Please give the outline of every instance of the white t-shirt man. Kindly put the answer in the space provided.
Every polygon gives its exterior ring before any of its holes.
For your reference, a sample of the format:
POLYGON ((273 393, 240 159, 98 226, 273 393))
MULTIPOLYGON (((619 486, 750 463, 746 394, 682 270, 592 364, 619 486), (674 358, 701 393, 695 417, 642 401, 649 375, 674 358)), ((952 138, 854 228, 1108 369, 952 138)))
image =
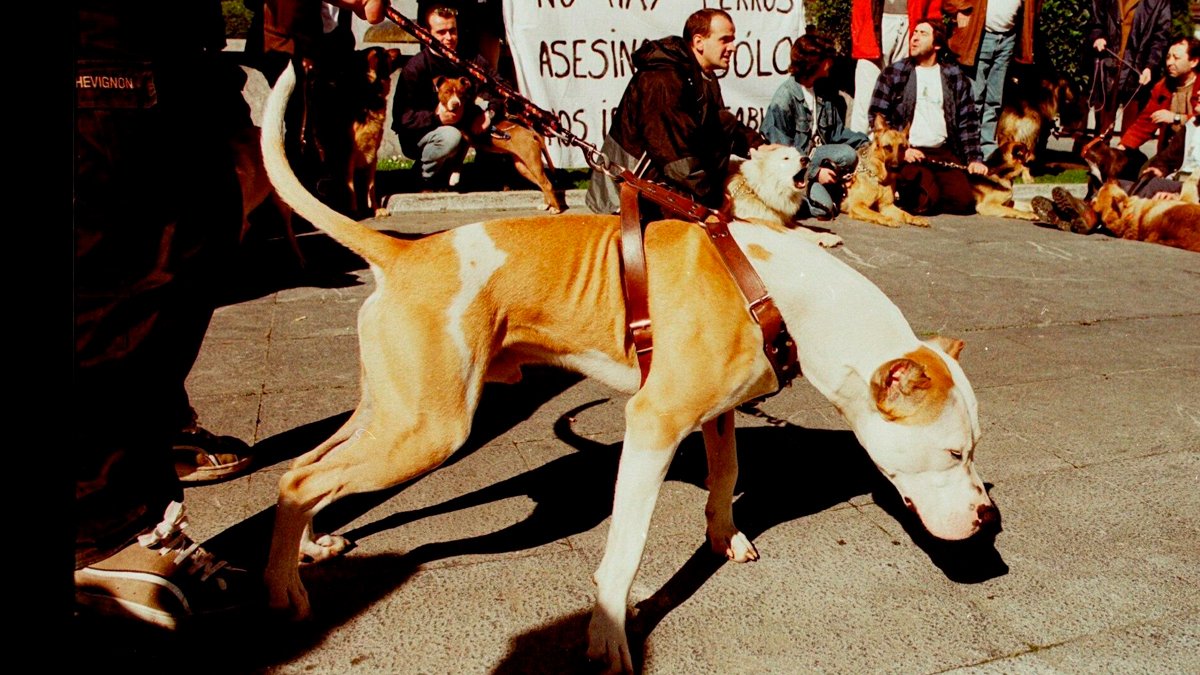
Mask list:
POLYGON ((944 96, 940 65, 920 66, 915 67, 917 93, 913 119, 909 134, 910 145, 917 148, 932 148, 941 147, 947 139, 947 132, 944 108, 944 96))

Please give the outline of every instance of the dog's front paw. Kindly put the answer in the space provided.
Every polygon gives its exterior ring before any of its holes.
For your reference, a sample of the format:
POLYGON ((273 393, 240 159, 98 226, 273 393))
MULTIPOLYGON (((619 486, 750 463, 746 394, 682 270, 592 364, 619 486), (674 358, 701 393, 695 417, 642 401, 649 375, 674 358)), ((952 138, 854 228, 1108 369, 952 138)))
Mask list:
POLYGON ((918 216, 908 216, 906 220, 911 225, 919 227, 930 227, 931 224, 929 220, 926 218, 918 216))
POLYGON ((318 537, 314 540, 305 540, 301 542, 300 551, 301 559, 314 563, 323 561, 340 555, 353 547, 353 542, 339 535, 331 535, 325 534, 318 537))
POLYGON ((592 660, 599 661, 605 668, 605 672, 612 673, 634 672, 629 647, 624 628, 623 621, 617 621, 598 606, 595 610, 589 625, 587 657, 592 660))
POLYGON ((845 241, 839 236, 832 233, 817 233, 815 239, 816 243, 820 246, 826 248, 833 248, 842 245, 845 241))

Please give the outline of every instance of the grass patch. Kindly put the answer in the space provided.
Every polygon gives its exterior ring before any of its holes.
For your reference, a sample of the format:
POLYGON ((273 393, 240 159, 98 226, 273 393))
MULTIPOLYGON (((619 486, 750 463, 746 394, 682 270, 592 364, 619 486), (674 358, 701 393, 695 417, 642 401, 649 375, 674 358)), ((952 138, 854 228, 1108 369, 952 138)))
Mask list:
MULTIPOLYGON (((462 191, 473 191, 537 190, 536 186, 519 175, 508 158, 500 155, 489 155, 477 156, 473 153, 467 158, 462 171, 462 191)), ((413 161, 402 156, 380 158, 377 163, 377 182, 384 194, 392 194, 420 192, 424 187, 413 161)), ((550 173, 552 182, 556 188, 561 190, 586 189, 590 182, 590 169, 558 169, 550 173)))
POLYGON ((1086 183, 1088 180, 1088 173, 1086 169, 1068 169, 1056 174, 1049 174, 1034 176, 1034 184, 1057 184, 1086 183))

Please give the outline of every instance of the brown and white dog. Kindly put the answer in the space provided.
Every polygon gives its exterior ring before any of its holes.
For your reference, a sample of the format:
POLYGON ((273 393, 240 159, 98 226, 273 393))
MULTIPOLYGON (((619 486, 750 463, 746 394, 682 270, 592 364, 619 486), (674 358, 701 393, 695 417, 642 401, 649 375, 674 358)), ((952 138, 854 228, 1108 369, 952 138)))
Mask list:
POLYGON ((894 172, 901 166, 908 143, 908 131, 889 128, 880 115, 876 117, 872 142, 860 151, 859 166, 849 186, 841 207, 842 212, 857 220, 892 227, 899 227, 904 224, 926 227, 931 223, 925 218, 909 214, 895 204, 894 172))
POLYGON ((725 183, 722 211, 726 216, 742 220, 763 223, 773 227, 796 229, 815 243, 825 247, 833 247, 843 243, 842 238, 830 232, 817 232, 799 225, 793 218, 805 200, 805 176, 808 159, 793 146, 769 145, 751 149, 749 159, 731 159, 729 175, 725 183))
MULTIPOLYGON (((562 213, 567 208, 547 175, 546 168, 553 168, 543 137, 538 133, 510 120, 504 120, 495 124, 495 129, 508 138, 499 137, 485 132, 472 136, 471 141, 477 151, 510 155, 519 174, 534 184, 542 191, 544 202, 543 208, 554 214, 562 213)), ((476 93, 472 81, 466 77, 449 78, 440 76, 433 79, 439 101, 447 110, 454 111, 468 107, 474 103, 476 93)), ((468 128, 473 119, 463 118, 463 129, 468 128)), ((451 177, 451 186, 458 182, 457 177, 451 177)))
MULTIPOLYGON (((645 235, 649 304, 656 346, 649 375, 643 385, 626 325, 619 259, 619 218, 612 216, 568 215, 569 226, 548 218, 507 219, 469 225, 418 240, 395 239, 330 210, 305 190, 293 174, 282 151, 282 113, 295 79, 290 69, 280 77, 266 105, 264 151, 273 184, 298 213, 370 263, 377 286, 359 312, 362 401, 345 425, 319 447, 296 459, 281 480, 274 535, 265 576, 271 605, 304 616, 310 608, 296 564, 301 553, 319 562, 346 549, 345 538, 311 533, 312 514, 345 495, 387 488, 422 475, 446 460, 467 439, 484 381, 518 381, 523 364, 546 363, 573 369, 632 394, 625 408, 626 428, 606 551, 595 575, 598 598, 589 629, 589 654, 613 669, 633 669, 625 629, 629 592, 640 561, 656 498, 675 450, 684 437, 701 428, 709 459, 707 534, 715 551, 739 562, 757 558, 756 549, 733 523, 732 500, 737 474, 733 408, 740 403, 776 390, 777 380, 763 352, 762 334, 708 236, 694 222, 662 221, 649 224, 645 235)), ((980 432, 975 395, 956 358, 963 343, 945 338, 918 340, 896 306, 866 278, 796 233, 735 220, 729 228, 770 291, 796 341, 805 378, 839 409, 868 453, 933 535, 956 541, 997 526, 999 516, 972 464, 980 432)))

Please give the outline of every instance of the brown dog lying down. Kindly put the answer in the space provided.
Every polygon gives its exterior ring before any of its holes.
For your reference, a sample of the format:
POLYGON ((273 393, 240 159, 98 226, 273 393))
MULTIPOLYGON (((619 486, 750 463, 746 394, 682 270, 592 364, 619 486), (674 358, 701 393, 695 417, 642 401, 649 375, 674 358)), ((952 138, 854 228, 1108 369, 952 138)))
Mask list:
POLYGON ((1091 204, 1103 226, 1121 238, 1162 244, 1200 253, 1200 205, 1181 201, 1133 197, 1126 194, 1115 181, 1110 180, 1101 187, 1091 204))
MULTIPOLYGON (((561 213, 566 207, 546 174, 546 167, 554 169, 546 151, 543 137, 534 131, 507 120, 496 124, 495 129, 509 138, 502 138, 486 133, 471 138, 472 145, 480 152, 509 154, 513 159, 514 166, 520 175, 536 185, 543 192, 544 204, 543 208, 555 214, 561 213)), ((438 77, 433 80, 440 103, 449 110, 454 111, 470 104, 475 100, 475 91, 472 81, 466 77, 450 78, 438 77)), ((462 126, 467 129, 473 120, 463 118, 462 126)))
POLYGON ((894 172, 901 164, 908 145, 907 129, 899 130, 889 128, 881 117, 876 117, 873 142, 859 151, 860 157, 859 166, 850 183, 841 206, 842 212, 857 220, 892 227, 908 224, 923 227, 929 227, 928 219, 907 213, 895 204, 894 172))

